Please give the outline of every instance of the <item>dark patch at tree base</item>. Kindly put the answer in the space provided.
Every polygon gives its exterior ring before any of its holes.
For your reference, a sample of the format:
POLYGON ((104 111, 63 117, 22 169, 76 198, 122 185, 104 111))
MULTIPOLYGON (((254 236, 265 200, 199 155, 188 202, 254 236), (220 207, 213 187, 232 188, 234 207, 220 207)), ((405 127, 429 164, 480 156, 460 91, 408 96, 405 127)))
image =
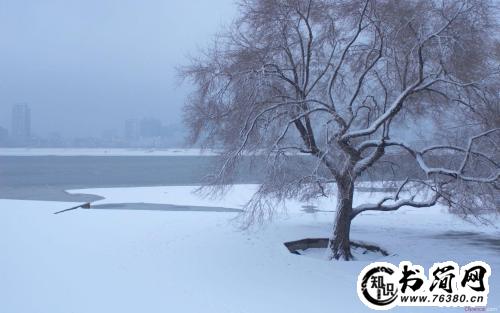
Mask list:
MULTIPOLYGON (((299 240, 287 242, 283 243, 290 253, 300 255, 302 254, 298 251, 302 251, 313 248, 322 248, 326 249, 329 244, 329 238, 307 238, 299 240)), ((389 253, 385 250, 375 245, 357 241, 351 241, 350 244, 352 248, 361 248, 367 250, 363 254, 370 252, 379 253, 384 256, 389 256, 389 253)))

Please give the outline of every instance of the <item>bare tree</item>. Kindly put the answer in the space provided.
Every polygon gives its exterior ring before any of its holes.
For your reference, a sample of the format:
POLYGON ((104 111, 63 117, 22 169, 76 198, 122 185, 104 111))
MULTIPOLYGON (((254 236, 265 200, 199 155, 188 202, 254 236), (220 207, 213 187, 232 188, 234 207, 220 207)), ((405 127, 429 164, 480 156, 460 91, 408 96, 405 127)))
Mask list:
MULTIPOLYGON (((347 1, 330 0, 240 0, 239 18, 224 32, 217 36, 214 44, 181 72, 197 86, 185 107, 185 119, 194 141, 224 149, 220 165, 211 182, 217 186, 229 186, 243 156, 259 155, 266 174, 264 182, 246 207, 250 222, 271 217, 280 201, 290 198, 307 199, 337 193, 337 208, 330 246, 334 259, 351 259, 350 228, 353 218, 366 211, 392 211, 404 207, 430 207, 441 201, 462 214, 478 214, 478 209, 494 211, 499 207, 499 148, 500 132, 498 122, 498 45, 493 2, 485 0, 413 0, 401 1, 379 0, 347 1), (391 154, 406 152, 421 171, 421 178, 410 176, 403 180, 395 194, 376 203, 353 207, 356 180, 391 154), (427 146, 413 143, 399 131, 404 124, 427 134, 427 146)), ((398 164, 404 169, 408 164, 398 164)))

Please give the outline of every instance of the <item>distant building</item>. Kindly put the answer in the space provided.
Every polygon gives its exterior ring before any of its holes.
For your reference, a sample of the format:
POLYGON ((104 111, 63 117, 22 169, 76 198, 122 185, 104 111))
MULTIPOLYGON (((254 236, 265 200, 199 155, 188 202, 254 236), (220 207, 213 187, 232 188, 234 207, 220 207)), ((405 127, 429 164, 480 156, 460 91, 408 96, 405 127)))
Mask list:
POLYGON ((151 138, 162 137, 163 133, 163 126, 161 121, 157 119, 153 118, 145 118, 141 120, 140 125, 140 134, 142 138, 151 138))
POLYGON ((31 136, 31 111, 28 105, 24 104, 15 104, 12 109, 12 129, 11 133, 12 139, 15 144, 20 144, 24 145, 29 143, 31 136))
POLYGON ((125 137, 127 141, 131 142, 135 141, 139 139, 141 135, 141 131, 140 124, 138 119, 130 119, 125 122, 125 137))
POLYGON ((8 141, 8 130, 0 126, 0 146, 3 146, 7 145, 8 141))
POLYGON ((165 125, 158 118, 146 117, 148 118, 136 119, 138 118, 126 120, 124 126, 124 135, 121 142, 115 142, 123 147, 146 148, 157 148, 178 147, 182 146, 184 136, 182 129, 179 125, 165 125))
POLYGON ((52 147, 61 147, 65 146, 65 141, 61 134, 58 132, 51 132, 46 140, 46 145, 52 147))

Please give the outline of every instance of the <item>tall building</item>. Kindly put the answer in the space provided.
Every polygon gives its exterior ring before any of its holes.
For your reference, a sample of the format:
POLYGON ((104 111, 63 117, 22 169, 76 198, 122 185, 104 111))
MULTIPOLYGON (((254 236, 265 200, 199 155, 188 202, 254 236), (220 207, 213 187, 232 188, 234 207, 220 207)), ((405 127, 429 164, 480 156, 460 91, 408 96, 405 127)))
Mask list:
POLYGON ((31 110, 27 104, 15 104, 12 109, 12 128, 11 135, 14 142, 18 144, 28 144, 31 137, 31 110))
POLYGON ((138 119, 130 119, 125 122, 125 137, 129 142, 138 140, 140 137, 140 124, 138 119))
POLYGON ((4 128, 0 126, 0 146, 4 146, 7 145, 8 141, 8 133, 7 129, 4 128))

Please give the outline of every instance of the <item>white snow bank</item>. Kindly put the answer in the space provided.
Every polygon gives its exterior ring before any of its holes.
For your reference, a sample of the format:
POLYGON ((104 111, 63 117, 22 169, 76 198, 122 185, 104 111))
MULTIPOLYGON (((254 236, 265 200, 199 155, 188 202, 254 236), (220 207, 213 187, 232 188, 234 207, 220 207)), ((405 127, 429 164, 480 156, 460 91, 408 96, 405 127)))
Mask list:
POLYGON ((74 194, 90 194, 102 196, 105 199, 92 203, 94 204, 127 203, 138 203, 143 202, 161 204, 193 206, 223 207, 241 209, 250 198, 252 193, 257 190, 258 185, 249 184, 247 185, 237 185, 231 189, 230 193, 223 197, 207 197, 205 192, 197 192, 198 186, 177 186, 155 187, 106 188, 70 190, 67 193, 74 194))
MULTIPOLYGON (((300 203, 290 202, 288 216, 273 223, 250 231, 239 231, 231 221, 235 213, 138 211, 130 210, 77 210, 58 215, 51 213, 73 205, 69 203, 0 200, 0 312, 29 313, 191 312, 196 313, 257 312, 284 313, 307 312, 372 312, 358 300, 355 287, 357 275, 369 261, 335 262, 290 254, 282 242, 309 237, 329 237, 333 213, 308 214, 302 211, 300 203)), ((444 213, 441 207, 428 210, 406 210, 390 213, 372 213, 359 216, 352 226, 353 239, 377 243, 394 255, 383 259, 395 263, 408 260, 426 267, 437 261, 453 260, 461 264, 474 260, 488 261, 494 273, 490 279, 490 308, 500 308, 500 256, 498 251, 488 246, 458 238, 439 237, 447 232, 481 231, 481 236, 498 236, 498 230, 493 227, 479 229, 444 213)), ((247 201, 256 185, 235 186, 225 199, 202 199, 192 193, 194 186, 172 187, 92 189, 77 192, 94 193, 106 197, 101 203, 147 202, 186 205, 224 206, 238 208, 247 201)), ((390 312, 464 312, 465 309, 399 308, 390 312)), ((332 199, 309 203, 323 209, 332 209, 332 199)), ((373 195, 361 194, 359 201, 366 200, 373 195)))

